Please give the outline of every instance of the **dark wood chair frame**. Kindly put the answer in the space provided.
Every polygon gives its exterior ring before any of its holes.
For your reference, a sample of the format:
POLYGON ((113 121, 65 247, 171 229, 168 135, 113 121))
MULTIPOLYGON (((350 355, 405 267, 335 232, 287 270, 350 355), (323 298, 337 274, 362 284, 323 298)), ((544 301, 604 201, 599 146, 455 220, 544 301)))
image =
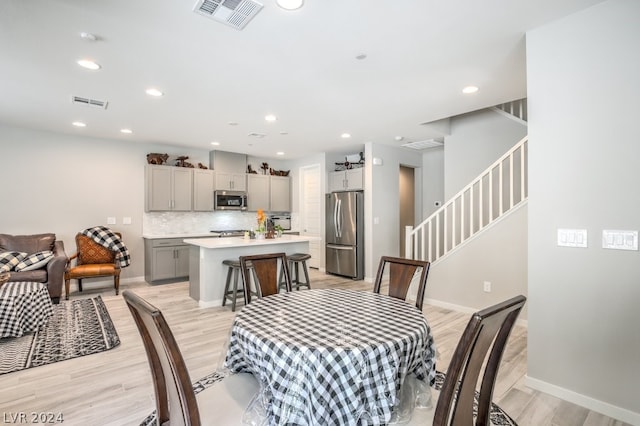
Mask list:
POLYGON ((436 406, 433 424, 439 426, 449 425, 456 426, 469 425, 486 426, 490 424, 490 407, 498 370, 507 341, 518 316, 526 301, 525 297, 521 295, 474 313, 465 329, 453 354, 436 406), (473 423, 473 409, 476 386, 486 358, 486 363, 479 392, 477 417, 473 423))
POLYGON ((288 292, 292 291, 291 279, 288 267, 287 257, 285 253, 271 253, 258 255, 240 256, 240 261, 242 274, 245 285, 245 297, 247 305, 251 302, 250 279, 250 270, 255 281, 255 286, 261 298, 278 293, 279 285, 278 266, 280 265, 285 284, 285 290, 288 292))
POLYGON ((386 256, 382 256, 380 261, 374 286, 374 293, 380 293, 384 271, 389 264, 389 296, 405 300, 409 287, 417 269, 421 267, 421 274, 419 279, 418 292, 416 298, 416 307, 420 310, 422 310, 427 278, 430 266, 430 262, 426 261, 386 256))
POLYGON ((176 341, 161 311, 131 291, 125 289, 123 296, 140 332, 147 355, 152 374, 156 401, 157 424, 182 424, 188 426, 200 426, 201 422, 196 398, 187 368, 176 341), (175 422, 170 422, 172 415, 175 422), (181 415, 180 420, 174 418, 181 415))

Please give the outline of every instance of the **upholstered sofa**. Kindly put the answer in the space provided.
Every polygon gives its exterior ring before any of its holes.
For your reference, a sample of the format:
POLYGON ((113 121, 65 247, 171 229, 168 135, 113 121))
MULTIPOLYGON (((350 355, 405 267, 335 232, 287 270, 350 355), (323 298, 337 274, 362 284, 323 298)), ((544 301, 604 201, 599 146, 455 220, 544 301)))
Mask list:
POLYGON ((0 254, 8 252, 18 252, 30 255, 42 252, 51 251, 54 253, 45 265, 36 269, 17 272, 11 269, 9 281, 25 281, 40 282, 46 285, 53 303, 59 303, 62 292, 64 271, 67 260, 67 256, 65 252, 63 241, 57 240, 55 234, 51 233, 27 235, 18 235, 0 234, 0 254))

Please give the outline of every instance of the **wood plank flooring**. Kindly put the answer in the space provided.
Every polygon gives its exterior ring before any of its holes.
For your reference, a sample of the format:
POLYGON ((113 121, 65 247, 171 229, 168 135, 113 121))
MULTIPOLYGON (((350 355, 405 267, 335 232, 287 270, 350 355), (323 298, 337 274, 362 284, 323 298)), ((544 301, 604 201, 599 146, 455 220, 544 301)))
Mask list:
MULTIPOLYGON (((112 287, 97 288, 89 282, 82 294, 72 293, 71 299, 101 295, 114 322, 122 344, 109 351, 0 376, 0 421, 11 424, 11 415, 26 413, 29 425, 31 413, 61 413, 65 425, 79 425, 108 426, 137 425, 155 408, 151 377, 145 353, 137 329, 122 297, 114 295, 112 287)), ((235 314, 227 307, 201 309, 188 295, 188 282, 153 286, 141 282, 121 285, 121 290, 131 289, 162 310, 178 342, 193 380, 197 380, 221 366, 224 356, 223 349, 235 314)), ((516 326, 507 345, 493 399, 522 426, 554 425, 563 426, 621 426, 626 424, 525 387, 527 328, 516 326)), ((437 370, 446 371, 451 355, 468 320, 469 315, 425 304, 424 312, 433 331, 439 354, 437 370)), ((372 292, 373 284, 334 277, 311 269, 311 277, 314 288, 347 288, 372 292)))

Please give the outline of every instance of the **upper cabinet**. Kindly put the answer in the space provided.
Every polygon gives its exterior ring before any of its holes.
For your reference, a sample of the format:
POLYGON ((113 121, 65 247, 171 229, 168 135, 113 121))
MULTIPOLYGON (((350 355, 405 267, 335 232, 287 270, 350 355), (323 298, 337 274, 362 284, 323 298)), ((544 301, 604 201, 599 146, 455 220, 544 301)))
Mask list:
POLYGON ((146 165, 145 206, 145 211, 190 211, 192 208, 192 197, 193 169, 160 165, 146 165))
POLYGON ((193 211, 214 211, 214 206, 215 173, 211 170, 201 169, 193 169, 193 211))
POLYGON ((215 171, 215 190, 247 191, 246 178, 246 174, 242 173, 221 172, 215 171))
POLYGON ((270 206, 269 190, 270 188, 270 176, 266 175, 251 174, 247 174, 247 203, 249 211, 256 211, 259 209, 263 209, 269 212, 270 206))
POLYGON ((269 176, 270 180, 270 211, 275 212, 291 212, 291 186, 290 184, 291 180, 289 176, 269 176))
POLYGON ((255 211, 262 209, 273 212, 291 212, 291 198, 290 177, 251 174, 247 174, 247 202, 249 211, 255 211))
POLYGON ((329 172, 329 192, 339 191, 364 190, 364 168, 360 167, 361 168, 350 169, 342 171, 329 172))

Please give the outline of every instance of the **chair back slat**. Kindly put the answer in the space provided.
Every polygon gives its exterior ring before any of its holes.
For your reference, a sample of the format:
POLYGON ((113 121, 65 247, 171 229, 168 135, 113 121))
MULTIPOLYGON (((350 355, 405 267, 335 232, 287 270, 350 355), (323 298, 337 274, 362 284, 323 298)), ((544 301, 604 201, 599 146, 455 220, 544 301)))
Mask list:
POLYGON ((287 292, 291 291, 291 281, 286 254, 284 253, 271 253, 267 254, 244 256, 240 256, 240 261, 243 278, 245 284, 244 288, 247 305, 251 301, 250 280, 252 276, 255 281, 256 288, 261 296, 264 297, 278 293, 279 287, 279 278, 278 271, 282 271, 281 275, 285 281, 287 292))
POLYGON ((473 424, 477 426, 489 425, 490 406, 497 373, 508 338, 518 316, 526 301, 525 296, 518 296, 473 314, 458 343, 449 366, 437 404, 434 419, 434 425, 467 426, 473 424), (474 396, 479 377, 484 368, 478 401, 478 413, 474 424, 473 417, 474 396))
POLYGON ((155 307, 131 291, 127 290, 123 292, 123 296, 131 312, 141 335, 151 369, 156 397, 156 408, 158 424, 170 423, 171 425, 200 426, 200 418, 196 399, 187 368, 176 341, 162 313, 155 307))
POLYGON ((389 295, 393 297, 405 300, 411 283, 416 275, 418 269, 421 269, 418 285, 418 290, 416 298, 416 307, 420 310, 422 310, 426 285, 430 263, 428 261, 424 261, 386 256, 382 256, 379 265, 374 286, 374 292, 380 293, 384 276, 388 264, 389 280, 389 295))

